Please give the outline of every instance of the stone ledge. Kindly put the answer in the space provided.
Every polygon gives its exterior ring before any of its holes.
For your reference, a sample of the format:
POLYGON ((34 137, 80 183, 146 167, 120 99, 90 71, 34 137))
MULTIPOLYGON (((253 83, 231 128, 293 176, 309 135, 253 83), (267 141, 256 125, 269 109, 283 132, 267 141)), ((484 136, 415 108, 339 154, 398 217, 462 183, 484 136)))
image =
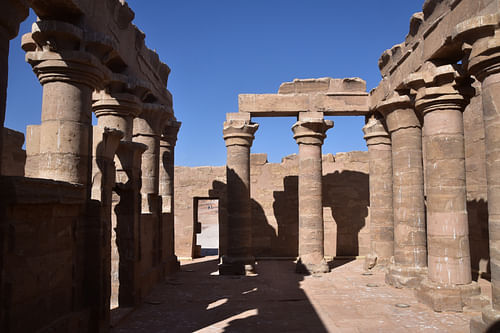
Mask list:
POLYGON ((0 188, 2 188, 0 196, 2 203, 7 204, 83 204, 85 201, 85 187, 82 185, 44 179, 40 179, 19 177, 10 177, 4 176, 0 178, 0 188))

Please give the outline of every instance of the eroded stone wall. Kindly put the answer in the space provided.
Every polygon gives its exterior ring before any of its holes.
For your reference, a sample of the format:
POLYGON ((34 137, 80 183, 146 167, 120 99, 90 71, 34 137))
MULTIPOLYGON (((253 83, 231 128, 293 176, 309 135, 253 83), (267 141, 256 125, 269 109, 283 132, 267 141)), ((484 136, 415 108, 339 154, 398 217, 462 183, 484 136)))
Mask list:
MULTIPOLYGON (((368 159, 367 152, 352 152, 323 156, 323 208, 325 228, 325 254, 330 257, 339 256, 353 256, 366 254, 369 248, 369 224, 368 159)), ((268 163, 266 154, 251 154, 252 239, 254 255, 258 257, 296 257, 298 250, 298 160, 296 155, 287 156, 279 163, 268 163)), ((176 253, 179 257, 191 257, 194 252, 194 242, 195 220, 194 203, 196 198, 220 198, 220 247, 223 255, 225 242, 224 227, 227 218, 225 202, 226 188, 226 167, 220 167, 176 167, 175 173, 176 181, 175 203, 176 221, 175 225, 176 253)))
POLYGON ((24 141, 24 134, 7 128, 2 128, 2 134, 3 138, 2 143, 3 144, 2 151, 1 175, 6 176, 24 176, 24 166, 26 162, 26 152, 22 148, 24 141))

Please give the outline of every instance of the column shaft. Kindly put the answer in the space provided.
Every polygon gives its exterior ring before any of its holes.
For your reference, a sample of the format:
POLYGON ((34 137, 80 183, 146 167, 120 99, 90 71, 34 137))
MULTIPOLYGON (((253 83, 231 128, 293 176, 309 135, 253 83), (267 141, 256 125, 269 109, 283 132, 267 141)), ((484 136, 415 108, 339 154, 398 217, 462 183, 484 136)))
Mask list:
POLYGON ((43 84, 42 118, 40 132, 40 146, 39 177, 76 183, 87 184, 90 173, 91 125, 91 118, 92 88, 83 84, 68 82, 54 81, 43 84))
POLYGON ((293 125, 292 130, 294 133, 294 137, 299 146, 298 202, 299 214, 299 257, 296 268, 297 273, 303 273, 328 272, 329 268, 324 257, 324 234, 322 188, 322 145, 328 129, 333 127, 333 122, 328 120, 323 120, 323 114, 311 113, 305 113, 299 116, 299 121, 293 125))
POLYGON ((315 145, 299 144, 299 167, 298 190, 299 220, 299 252, 300 258, 303 263, 321 263, 324 259, 324 231, 323 220, 322 197, 322 153, 320 145, 315 145))
POLYGON ((370 254, 367 258, 365 267, 369 269, 377 265, 386 266, 394 254, 394 235, 392 173, 392 149, 389 135, 383 125, 382 120, 372 115, 363 129, 364 131, 369 153, 369 162, 370 214, 370 254))
POLYGON ((236 119, 231 119, 232 115, 228 113, 228 119, 224 124, 224 129, 223 131, 227 149, 227 164, 226 168, 227 194, 227 216, 228 220, 227 231, 227 254, 222 257, 222 261, 219 270, 220 274, 244 274, 248 271, 252 271, 255 260, 252 254, 252 230, 251 211, 250 188, 250 148, 254 138, 254 134, 258 128, 257 124, 251 123, 249 114, 242 116, 246 119, 240 119, 241 114, 235 114, 236 119))
POLYGON ((426 241, 424 192, 424 183, 422 159, 422 140, 421 123, 408 96, 400 96, 396 95, 380 103, 377 108, 385 117, 388 129, 391 135, 392 153, 393 201, 394 235, 394 262, 389 267, 386 277, 386 282, 394 286, 416 288, 426 273, 427 256, 426 241))
POLYGON ((486 156, 486 165, 488 192, 489 234, 491 275, 492 293, 492 305, 494 310, 500 311, 500 107, 500 73, 496 73, 489 76, 483 80, 482 86, 483 109, 485 132, 486 156))
POLYGON ((465 160, 462 110, 454 108, 442 109, 427 113, 424 117, 424 141, 426 146, 427 214, 427 231, 429 248, 428 259, 428 275, 431 281, 446 284, 468 284, 472 281, 470 261, 469 239, 466 201, 465 172, 465 160))

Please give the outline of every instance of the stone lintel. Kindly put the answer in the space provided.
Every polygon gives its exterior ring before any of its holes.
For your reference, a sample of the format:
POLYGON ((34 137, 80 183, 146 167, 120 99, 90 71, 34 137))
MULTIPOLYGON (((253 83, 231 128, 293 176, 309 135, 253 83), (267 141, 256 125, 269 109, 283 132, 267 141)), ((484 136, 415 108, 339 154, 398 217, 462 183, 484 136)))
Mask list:
POLYGON ((325 92, 327 93, 304 94, 239 94, 239 111, 249 113, 253 117, 275 117, 298 116, 299 112, 307 112, 309 111, 322 112, 327 116, 341 116, 348 115, 357 116, 369 114, 369 100, 368 93, 364 92, 325 92))

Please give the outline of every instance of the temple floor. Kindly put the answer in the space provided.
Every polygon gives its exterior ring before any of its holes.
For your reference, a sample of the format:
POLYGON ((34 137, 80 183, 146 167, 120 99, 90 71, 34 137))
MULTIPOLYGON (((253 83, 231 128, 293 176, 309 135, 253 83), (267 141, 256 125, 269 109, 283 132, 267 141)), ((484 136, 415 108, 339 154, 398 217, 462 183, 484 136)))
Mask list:
MULTIPOLYGON (((417 302, 411 290, 397 289, 384 285, 384 272, 376 271, 371 275, 363 275, 363 260, 335 262, 330 273, 307 276, 294 274, 294 263, 290 261, 258 261, 256 276, 216 276, 218 257, 207 257, 196 260, 183 262, 179 273, 171 277, 164 283, 156 287, 140 307, 124 316, 113 328, 113 333, 146 332, 211 332, 339 332, 345 333, 378 332, 469 332, 469 320, 480 312, 450 313, 438 313, 417 302)), ((490 287, 487 281, 479 280, 484 295, 490 295, 490 287)), ((127 312, 122 309, 112 310, 112 316, 117 317, 119 313, 127 312)))

